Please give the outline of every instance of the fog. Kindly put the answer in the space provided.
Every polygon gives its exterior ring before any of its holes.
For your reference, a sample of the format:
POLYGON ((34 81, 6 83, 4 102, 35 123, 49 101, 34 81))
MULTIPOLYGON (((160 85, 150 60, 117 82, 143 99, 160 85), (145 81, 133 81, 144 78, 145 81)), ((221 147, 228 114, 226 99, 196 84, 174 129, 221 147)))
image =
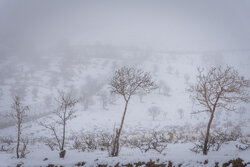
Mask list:
POLYGON ((119 46, 134 46, 159 50, 170 51, 196 51, 231 50, 248 50, 250 41, 250 2, 246 0, 238 1, 229 0, 195 1, 165 1, 161 0, 157 1, 142 0, 110 1, 94 1, 90 0, 80 1, 63 1, 55 0, 35 1, 29 0, 21 1, 17 1, 0 0, 0 39, 1 57, 12 56, 37 56, 65 41, 74 44, 88 45, 93 44, 105 44, 119 46))
POLYGON ((128 166, 139 165, 152 166, 156 163, 166 163, 170 166, 218 166, 219 162, 223 167, 231 164, 250 164, 250 121, 250 102, 249 92, 250 84, 250 0, 87 0, 0 0, 0 166, 67 166, 128 166), (201 153, 206 154, 210 147, 208 157, 197 155, 201 153), (19 151, 24 159, 20 160, 18 155, 19 151), (119 156, 111 159, 110 156, 119 156), (14 154, 16 150, 17 159, 14 154))
MULTIPOLYGON (((141 65, 147 58, 162 55, 168 56, 170 60, 172 56, 179 57, 177 67, 169 62, 166 68, 181 70, 182 63, 180 55, 191 55, 198 56, 202 63, 194 65, 207 67, 227 64, 235 67, 246 76, 249 76, 249 65, 250 59, 249 55, 250 31, 250 1, 244 0, 239 2, 227 0, 215 1, 162 1, 145 0, 107 1, 94 1, 90 0, 80 1, 49 0, 39 1, 28 0, 22 1, 17 1, 0 0, 0 80, 2 96, 6 95, 3 101, 10 98, 7 88, 13 94, 24 94, 24 87, 42 87, 39 82, 43 81, 50 84, 45 84, 49 89, 56 88, 62 83, 64 85, 75 76, 76 70, 85 69, 92 65, 91 58, 105 58, 103 64, 94 67, 99 68, 111 67, 102 72, 108 73, 110 69, 115 70, 120 64, 141 65), (42 79, 40 72, 45 73, 42 79)), ((96 75, 92 72, 85 75, 96 75)), ((156 64, 162 62, 159 58, 156 64)))

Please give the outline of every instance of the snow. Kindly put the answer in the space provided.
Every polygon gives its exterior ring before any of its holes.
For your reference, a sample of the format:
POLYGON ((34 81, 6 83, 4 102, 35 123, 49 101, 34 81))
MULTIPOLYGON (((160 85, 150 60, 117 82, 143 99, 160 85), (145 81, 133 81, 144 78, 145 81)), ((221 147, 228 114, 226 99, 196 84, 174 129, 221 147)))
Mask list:
MULTIPOLYGON (((195 82, 197 67, 209 67, 215 65, 229 65, 234 67, 243 75, 247 78, 250 78, 249 68, 250 64, 249 58, 242 53, 236 53, 240 56, 234 56, 229 53, 224 53, 222 57, 218 56, 211 57, 197 54, 177 54, 157 52, 153 52, 147 57, 136 57, 134 62, 132 56, 126 59, 126 56, 134 52, 123 51, 118 54, 123 54, 120 58, 106 57, 88 57, 86 64, 83 64, 84 60, 72 63, 57 57, 51 58, 47 58, 49 63, 46 68, 32 69, 30 64, 26 64, 23 72, 16 70, 14 76, 6 77, 0 85, 3 94, 0 101, 2 120, 7 119, 5 115, 8 111, 11 111, 11 93, 10 91, 13 86, 26 85, 24 103, 31 106, 31 110, 28 114, 32 115, 52 111, 56 103, 52 100, 57 94, 57 89, 65 89, 69 90, 73 88, 76 96, 80 97, 85 89, 90 89, 83 86, 91 79, 93 86, 100 84, 102 88, 97 88, 96 92, 88 96, 91 100, 88 108, 84 111, 84 105, 81 103, 76 106, 76 117, 68 122, 67 127, 67 136, 69 137, 74 134, 91 132, 98 133, 101 131, 113 133, 114 126, 119 126, 124 106, 124 102, 121 97, 108 95, 108 103, 105 110, 102 106, 102 102, 98 96, 98 92, 102 90, 109 92, 108 82, 112 75, 114 70, 124 65, 130 65, 142 68, 144 70, 151 73, 154 79, 157 83, 162 82, 170 89, 165 89, 165 94, 156 90, 150 94, 142 97, 142 103, 138 95, 133 96, 129 104, 122 135, 125 136, 137 131, 146 130, 158 130, 167 131, 175 128, 184 129, 187 134, 196 136, 200 134, 199 129, 204 131, 208 120, 206 112, 196 115, 190 114, 198 109, 194 106, 186 90, 189 84, 195 82), (162 112, 154 121, 148 113, 148 109, 153 106, 158 106, 162 112), (51 97, 51 108, 45 103, 45 97, 51 97), (32 88, 37 88, 37 99, 32 96, 32 88), (185 112, 182 120, 178 113, 179 108, 185 112), (21 79, 15 79, 16 75, 21 79), (54 80, 59 80, 57 84, 54 80)), ((123 164, 141 161, 147 161, 151 160, 162 162, 172 161, 174 165, 183 164, 183 166, 212 166, 217 162, 222 163, 239 157, 250 163, 250 149, 245 151, 239 151, 235 146, 238 141, 233 141, 223 145, 219 151, 209 151, 208 155, 204 156, 200 153, 195 153, 189 150, 194 146, 192 142, 176 143, 169 143, 167 147, 162 154, 152 150, 142 154, 138 149, 134 148, 122 147, 121 151, 118 157, 109 157, 107 151, 96 150, 83 152, 72 149, 72 141, 69 141, 66 146, 67 153, 65 159, 60 159, 57 150, 52 151, 42 142, 37 141, 28 145, 29 153, 26 158, 20 159, 15 159, 15 152, 6 153, 0 150, 0 166, 16 166, 16 164, 21 163, 25 166, 45 166, 52 164, 67 166, 73 166, 78 162, 86 162, 86 166, 95 166, 98 164, 105 164, 114 165, 119 162, 123 164), (204 160, 208 160, 208 164, 203 164, 204 160), (45 162, 44 158, 49 158, 45 162)), ((216 117, 212 125, 222 128, 226 130, 225 123, 232 121, 233 126, 240 126, 243 135, 250 135, 249 127, 250 123, 249 109, 250 105, 239 104, 238 108, 244 106, 246 110, 240 124, 240 118, 238 113, 234 112, 229 115, 224 111, 221 111, 221 117, 216 117)), ((24 123, 22 136, 37 140, 41 137, 52 137, 51 132, 39 125, 40 120, 51 121, 48 117, 45 117, 24 123)), ((0 137, 12 137, 15 139, 16 134, 14 125, 0 129, 0 137)), ((140 54, 136 51, 135 56, 140 54)), ((52 114, 48 116, 53 118, 52 114)), ((11 63, 7 61, 5 63, 11 63)))

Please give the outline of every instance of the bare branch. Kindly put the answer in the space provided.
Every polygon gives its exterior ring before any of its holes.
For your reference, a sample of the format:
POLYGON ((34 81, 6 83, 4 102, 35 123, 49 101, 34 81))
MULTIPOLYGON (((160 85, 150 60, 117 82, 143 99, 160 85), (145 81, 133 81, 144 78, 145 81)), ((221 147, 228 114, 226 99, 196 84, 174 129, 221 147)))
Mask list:
POLYGON ((55 100, 58 102, 58 107, 55 111, 54 114, 56 115, 57 119, 52 122, 54 122, 56 123, 52 125, 53 124, 40 123, 40 125, 52 131, 53 135, 55 138, 58 144, 60 152, 60 158, 62 158, 64 157, 66 152, 65 152, 64 148, 66 135, 66 125, 68 121, 75 117, 75 112, 74 108, 78 100, 74 98, 73 97, 71 93, 68 93, 68 94, 62 91, 58 91, 59 95, 58 99, 55 100), (56 124, 62 125, 62 133, 59 138, 56 127, 56 124))
POLYGON ((234 110, 233 104, 236 104, 242 102, 249 102, 250 98, 249 91, 246 89, 250 88, 250 81, 239 75, 238 72, 231 67, 227 67, 224 69, 221 67, 215 68, 217 67, 213 67, 204 75, 204 70, 198 69, 197 84, 191 86, 187 89, 191 94, 191 98, 206 110, 209 109, 211 113, 215 105, 220 108, 227 110, 234 110))
POLYGON ((132 95, 133 95, 139 92, 144 92, 148 93, 158 87, 155 84, 152 80, 150 74, 142 71, 142 70, 134 68, 122 67, 122 68, 116 71, 110 83, 111 89, 111 93, 122 95, 125 101, 125 106, 120 126, 120 128, 116 130, 113 148, 111 154, 113 156, 118 156, 119 148, 119 140, 123 125, 127 109, 128 103, 132 95))
POLYGON ((213 118, 214 118, 214 113, 217 108, 223 109, 227 111, 235 111, 235 105, 242 102, 250 102, 250 98, 249 91, 246 89, 250 88, 250 81, 243 78, 245 77, 239 75, 238 72, 231 67, 227 67, 224 69, 221 67, 215 68, 217 67, 213 67, 208 70, 208 72, 204 74, 204 70, 198 69, 197 83, 189 87, 188 91, 190 92, 192 98, 196 103, 202 107, 202 110, 195 113, 199 113, 204 111, 208 111, 211 113, 207 128, 204 145, 203 146, 203 154, 206 154, 209 149, 209 133, 213 118))
POLYGON ((130 97, 134 94, 138 93, 138 90, 142 90, 148 93, 157 88, 156 84, 152 81, 150 74, 142 71, 142 70, 134 68, 124 67, 122 67, 122 68, 116 71, 115 74, 110 83, 111 87, 111 93, 119 94, 123 96, 125 101, 129 100, 130 97))
POLYGON ((27 117, 26 112, 27 110, 28 112, 29 108, 28 106, 23 106, 21 103, 21 99, 17 96, 15 96, 13 100, 14 101, 12 105, 13 113, 10 115, 16 120, 17 128, 17 141, 16 152, 17 158, 23 158, 22 155, 20 157, 19 152, 20 150, 19 149, 21 140, 22 124, 25 117, 27 117))

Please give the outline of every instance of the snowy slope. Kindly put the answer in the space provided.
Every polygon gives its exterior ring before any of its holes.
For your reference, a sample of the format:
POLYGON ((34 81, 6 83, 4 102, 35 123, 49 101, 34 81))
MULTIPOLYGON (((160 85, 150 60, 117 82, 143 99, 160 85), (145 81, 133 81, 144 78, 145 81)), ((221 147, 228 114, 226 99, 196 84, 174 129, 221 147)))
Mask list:
MULTIPOLYGON (((159 89, 148 95, 141 96, 137 95, 132 98, 129 104, 124 126, 123 136, 142 130, 158 130, 167 132, 174 129, 181 129, 190 136, 197 136, 205 129, 208 118, 206 113, 195 115, 191 113, 198 109, 194 106, 186 90, 189 84, 194 83, 197 72, 197 67, 202 67, 207 68, 211 66, 228 65, 235 67, 243 76, 250 78, 250 62, 247 53, 222 53, 218 54, 204 53, 174 53, 132 49, 115 49, 105 50, 93 48, 88 48, 83 51, 71 54, 74 56, 49 56, 42 58, 40 66, 24 60, 19 64, 9 66, 14 61, 10 58, 0 64, 1 69, 9 68, 10 72, 6 75, 0 84, 1 99, 0 102, 2 129, 0 129, 0 137, 10 137, 15 138, 15 126, 3 126, 9 119, 6 115, 11 111, 12 95, 17 94, 24 98, 24 104, 30 105, 29 115, 37 119, 29 121, 25 123, 22 135, 34 140, 34 142, 29 147, 30 152, 25 159, 17 160, 14 153, 0 152, 0 166, 13 166, 21 161, 26 166, 45 166, 51 163, 59 165, 72 166, 76 163, 82 161, 86 161, 88 166, 100 164, 107 164, 114 165, 118 162, 125 163, 160 159, 160 163, 170 160, 176 165, 182 163, 186 166, 199 166, 196 161, 203 162, 207 159, 209 160, 208 166, 212 166, 216 162, 224 162, 234 158, 240 157, 246 161, 250 162, 250 150, 244 151, 239 151, 235 146, 237 142, 230 142, 226 144, 218 151, 212 151, 206 156, 189 151, 193 146, 192 142, 182 143, 170 143, 167 148, 162 154, 152 151, 145 153, 141 153, 138 149, 122 148, 119 157, 114 158, 108 157, 107 152, 98 150, 92 151, 79 152, 75 150, 71 150, 72 146, 72 142, 69 138, 74 135, 82 133, 96 133, 103 131, 112 133, 115 126, 119 126, 124 104, 123 99, 118 96, 110 96, 108 83, 113 74, 114 70, 125 65, 138 67, 152 74, 153 78, 159 85, 159 89), (44 137, 51 137, 51 133, 38 124, 41 121, 49 121, 50 120, 46 115, 50 117, 55 117, 49 113, 55 108, 56 103, 54 99, 57 95, 57 90, 63 90, 72 91, 76 97, 87 99, 87 102, 83 100, 76 107, 76 113, 77 117, 73 119, 68 123, 67 128, 68 141, 67 146, 68 151, 65 159, 58 159, 58 151, 51 151, 43 142, 39 142, 38 139, 44 137), (158 107, 161 112, 154 121, 149 114, 148 109, 153 106, 158 107), (105 107, 102 106, 104 102, 102 97, 105 97, 105 107), (183 117, 180 116, 179 111, 183 111, 183 117), (42 160, 47 157, 47 161, 42 160)), ((212 128, 220 128, 227 129, 239 127, 244 135, 250 135, 250 118, 249 111, 250 105, 239 104, 237 112, 229 113, 223 111, 215 117, 212 128), (227 125, 228 121, 232 124, 227 125), (242 111, 243 114, 238 113, 242 111)))

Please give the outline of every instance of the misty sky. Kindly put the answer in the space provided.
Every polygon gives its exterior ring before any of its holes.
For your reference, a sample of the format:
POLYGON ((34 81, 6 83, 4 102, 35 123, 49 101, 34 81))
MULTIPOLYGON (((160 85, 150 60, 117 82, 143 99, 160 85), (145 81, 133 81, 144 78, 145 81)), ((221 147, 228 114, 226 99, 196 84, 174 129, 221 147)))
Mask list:
POLYGON ((0 0, 0 50, 1 56, 6 56, 16 54, 24 54, 37 53, 46 48, 52 48, 62 41, 68 41, 74 44, 108 44, 122 46, 133 46, 146 47, 163 50, 192 51, 235 49, 250 49, 250 0, 211 0, 203 1, 199 0, 195 1, 157 0, 117 0, 113 1, 83 0, 66 1, 60 0, 28 0, 21 1, 19 0, 0 0))

